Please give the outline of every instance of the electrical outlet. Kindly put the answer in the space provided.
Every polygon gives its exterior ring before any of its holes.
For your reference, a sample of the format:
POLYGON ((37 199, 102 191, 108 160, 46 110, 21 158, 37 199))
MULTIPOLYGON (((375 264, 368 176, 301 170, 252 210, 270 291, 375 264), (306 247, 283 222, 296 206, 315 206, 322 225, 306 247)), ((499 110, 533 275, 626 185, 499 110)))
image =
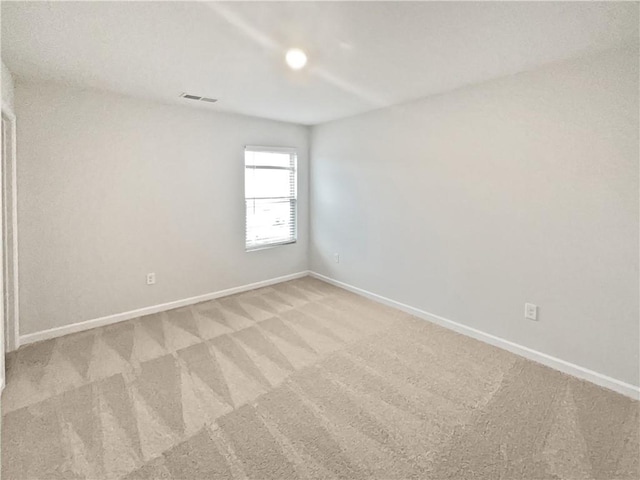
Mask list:
POLYGON ((338 253, 334 253, 334 259, 335 263, 340 263, 340 255, 338 253))
POLYGON ((528 319, 533 320, 537 320, 537 317, 538 309, 537 305, 529 303, 525 303, 525 318, 528 319))
POLYGON ((148 273, 146 276, 146 281, 147 285, 154 285, 156 282, 156 274, 154 273, 148 273))

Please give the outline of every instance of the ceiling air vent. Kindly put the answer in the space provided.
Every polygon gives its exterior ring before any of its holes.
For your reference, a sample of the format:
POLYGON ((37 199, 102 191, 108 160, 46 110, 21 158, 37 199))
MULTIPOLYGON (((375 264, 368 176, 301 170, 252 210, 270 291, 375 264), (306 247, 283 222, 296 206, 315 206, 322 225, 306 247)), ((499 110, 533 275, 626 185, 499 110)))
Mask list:
POLYGON ((184 93, 180 93, 180 97, 191 100, 207 102, 209 103, 213 103, 217 102, 217 99, 195 95, 184 93))

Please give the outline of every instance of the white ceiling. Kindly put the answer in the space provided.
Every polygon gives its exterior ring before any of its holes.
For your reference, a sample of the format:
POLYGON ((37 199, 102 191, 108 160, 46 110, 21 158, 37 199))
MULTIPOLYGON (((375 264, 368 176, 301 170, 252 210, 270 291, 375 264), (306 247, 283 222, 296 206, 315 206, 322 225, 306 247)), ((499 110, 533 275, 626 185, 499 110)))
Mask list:
POLYGON ((2 59, 19 79, 52 81, 88 88, 94 88, 214 110, 227 111, 305 124, 316 124, 534 68, 548 63, 638 41, 638 3, 565 2, 510 3, 486 2, 291 2, 285 3, 141 2, 2 2, 2 59), (307 51, 310 61, 305 69, 294 73, 284 65, 284 52, 293 45, 307 51), (178 98, 181 91, 220 99, 217 104, 201 104, 178 98))

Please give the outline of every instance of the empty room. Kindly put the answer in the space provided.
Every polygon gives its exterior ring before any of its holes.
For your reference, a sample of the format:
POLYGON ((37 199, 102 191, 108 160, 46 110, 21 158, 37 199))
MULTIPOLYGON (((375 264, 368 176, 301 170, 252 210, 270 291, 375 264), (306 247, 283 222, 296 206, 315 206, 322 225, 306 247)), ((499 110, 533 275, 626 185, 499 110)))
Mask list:
POLYGON ((260 480, 328 479, 387 480, 640 480, 640 2, 406 2, 0 1, 2 74, 2 145, 0 161, 0 284, 1 476, 3 480, 93 479, 260 480))

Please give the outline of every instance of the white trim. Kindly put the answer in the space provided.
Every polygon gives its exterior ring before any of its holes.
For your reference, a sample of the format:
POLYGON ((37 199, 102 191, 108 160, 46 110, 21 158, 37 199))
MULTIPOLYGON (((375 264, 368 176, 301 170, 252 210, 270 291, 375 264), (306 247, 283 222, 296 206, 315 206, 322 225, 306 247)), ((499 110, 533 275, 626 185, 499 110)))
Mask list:
POLYGON ((16 121, 16 117, 13 111, 13 110, 7 102, 3 101, 2 102, 1 107, 6 116, 12 121, 16 121))
MULTIPOLYGON (((5 324, 9 320, 5 321, 5 316, 8 320, 5 310, 7 296, 5 289, 5 275, 6 271, 5 260, 6 247, 4 223, 4 185, 2 181, 4 178, 3 172, 6 160, 5 156, 9 139, 7 137, 10 121, 8 117, 6 120, 7 127, 5 127, 5 111, 2 112, 2 134, 3 138, 2 147, 2 151, 0 151, 0 182, 3 190, 0 195, 0 276, 0 339, 3 343, 0 347, 1 358, 0 359, 0 376, 4 383, 5 375, 5 347, 7 335, 5 324)), ((4 389, 1 386, 0 391, 4 389)))
POLYGON ((617 392, 634 399, 640 399, 640 387, 613 378, 608 376, 521 345, 442 317, 396 301, 317 273, 310 270, 309 275, 326 282, 379 302, 399 309, 420 318, 481 341, 508 351, 562 372, 617 392))
POLYGON ((280 153, 293 154, 297 154, 297 149, 294 147, 270 146, 259 146, 245 145, 245 151, 253 152, 272 153, 280 153))
POLYGON ((2 102, 2 113, 9 121, 11 125, 11 177, 12 227, 12 245, 13 249, 12 254, 13 282, 13 320, 13 338, 9 338, 8 347, 8 351, 16 350, 20 346, 19 327, 19 265, 18 242, 18 222, 17 199, 17 126, 16 116, 12 109, 6 102, 2 102))
POLYGON ((302 271, 297 273, 287 275, 249 284, 201 295, 120 313, 84 321, 24 335, 20 337, 20 344, 24 345, 65 335, 108 325, 128 320, 139 317, 169 310, 202 302, 263 287, 307 276, 309 271, 302 271))
POLYGON ((12 111, 11 113, 13 117, 12 140, 12 225, 13 247, 13 275, 14 289, 13 294, 14 310, 14 342, 13 349, 19 348, 19 330, 20 326, 19 321, 19 297, 19 261, 18 238, 18 210, 17 157, 17 122, 12 111))

